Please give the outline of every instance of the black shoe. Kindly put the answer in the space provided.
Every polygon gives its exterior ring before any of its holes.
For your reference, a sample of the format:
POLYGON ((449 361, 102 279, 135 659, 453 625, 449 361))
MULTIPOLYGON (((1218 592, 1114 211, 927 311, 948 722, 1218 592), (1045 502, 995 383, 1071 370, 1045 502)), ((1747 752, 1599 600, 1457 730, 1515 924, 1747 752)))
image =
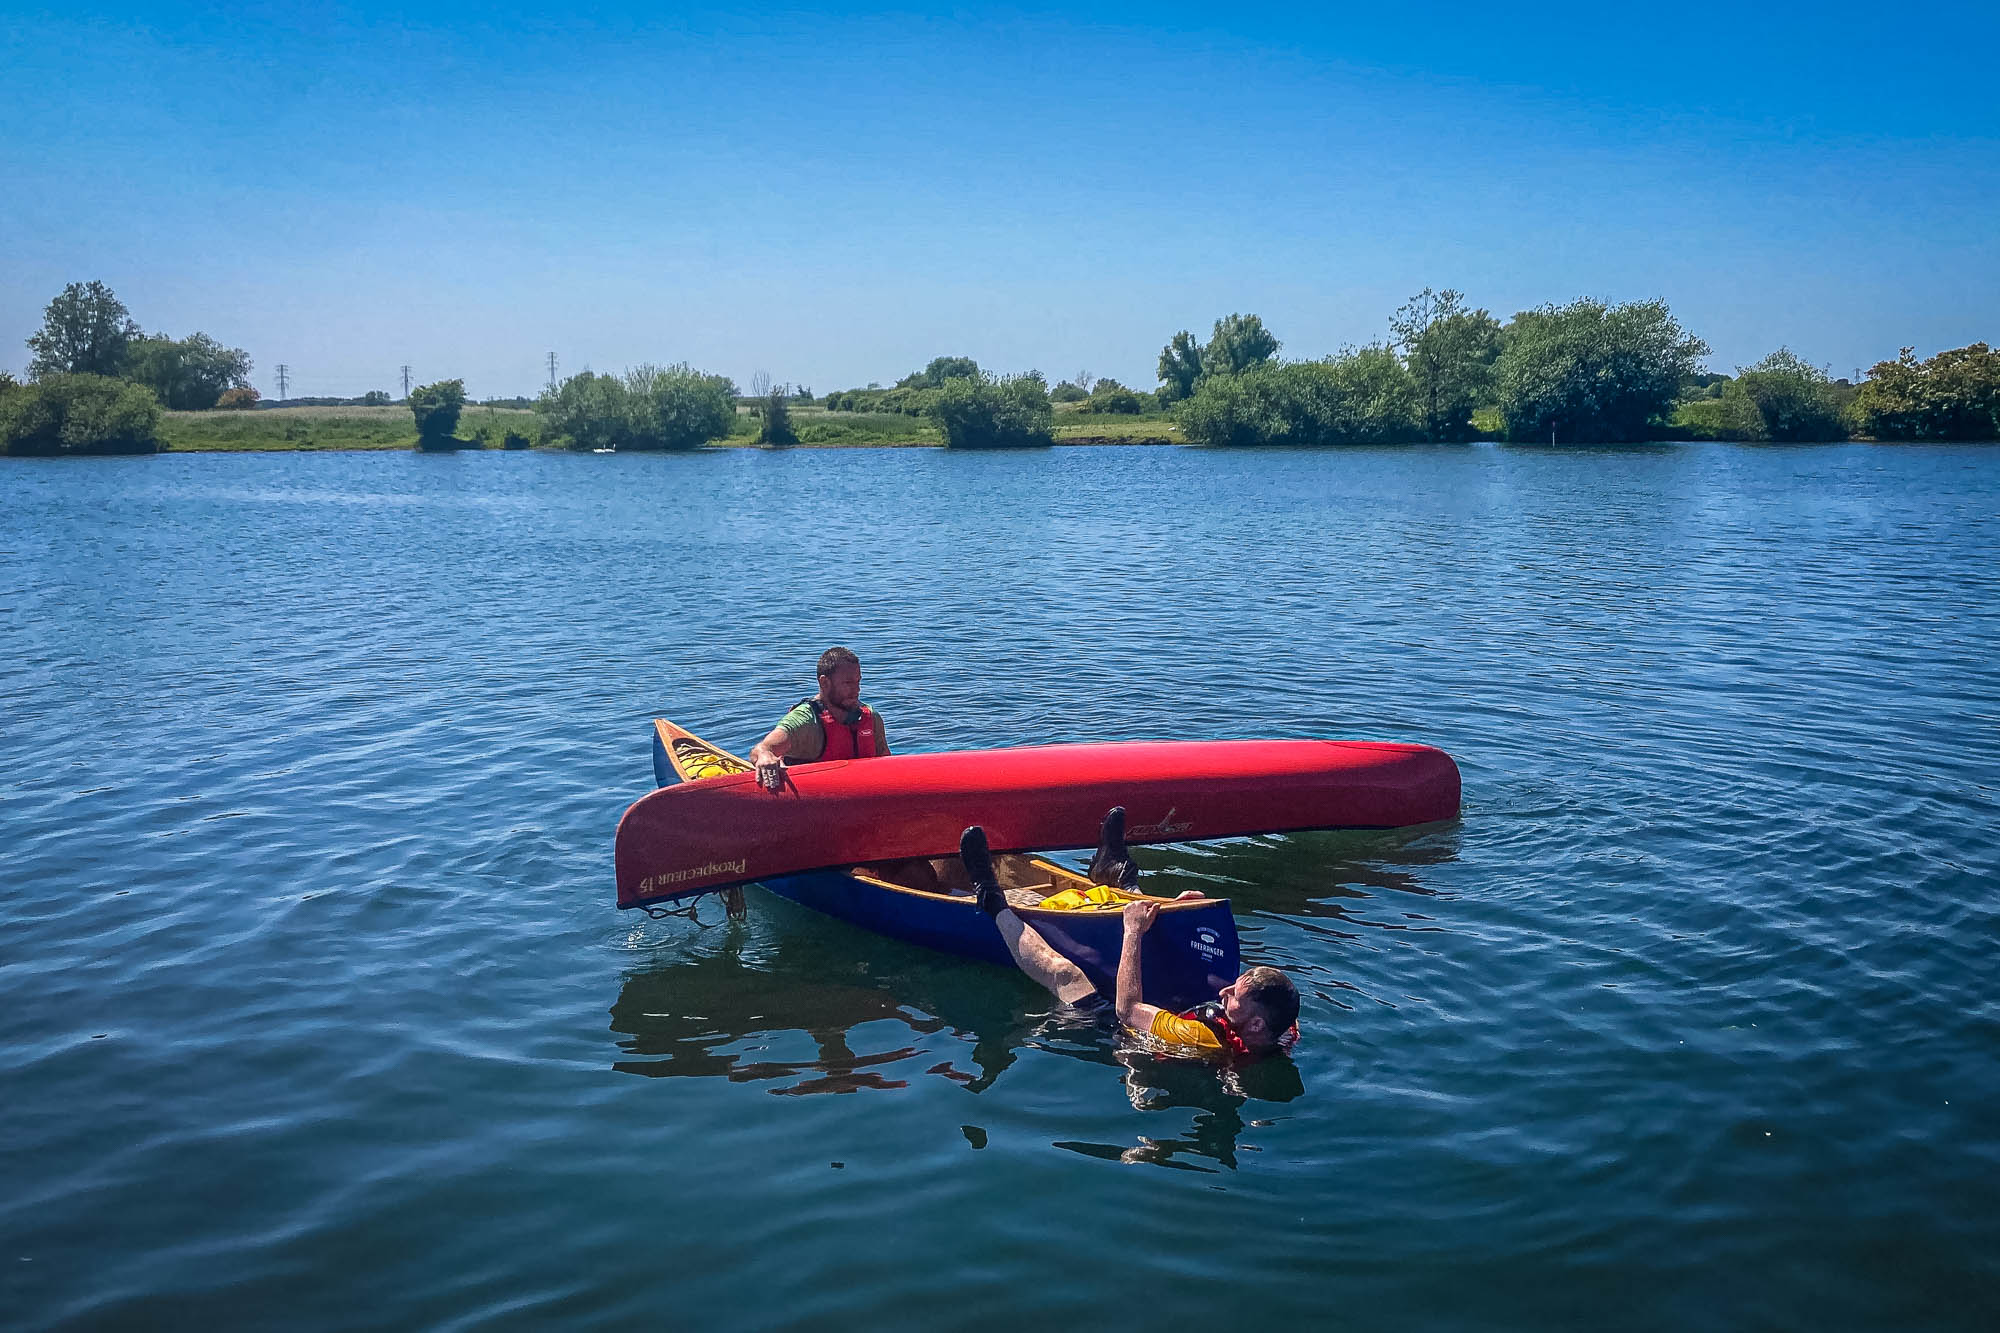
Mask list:
POLYGON ((1125 842, 1126 812, 1123 807, 1113 807, 1106 813, 1101 824, 1099 847, 1088 868, 1088 876, 1093 883, 1130 889, 1138 884, 1139 868, 1131 858, 1125 842))
POLYGON ((979 908, 994 918, 1008 906, 995 874, 987 838, 981 826, 973 825, 963 831, 960 843, 960 858, 976 895, 979 908))

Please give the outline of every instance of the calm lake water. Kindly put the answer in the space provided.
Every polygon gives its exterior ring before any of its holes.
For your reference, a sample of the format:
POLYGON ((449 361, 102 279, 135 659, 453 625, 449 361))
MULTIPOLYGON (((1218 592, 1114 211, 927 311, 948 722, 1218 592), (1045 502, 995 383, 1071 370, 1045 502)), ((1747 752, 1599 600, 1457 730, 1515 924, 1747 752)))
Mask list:
POLYGON ((911 450, 632 456, 206 455, 0 463, 0 1322, 12 1327, 1218 1328, 1991 1327, 2000 1304, 2000 448, 1840 446, 1262 452, 1075 448, 1012 457, 911 450), (907 750, 1134 737, 1320 736, 1429 741, 1453 753, 1466 778, 1462 821, 1403 833, 1322 834, 1140 851, 1153 888, 1227 894, 1251 960, 1290 968, 1307 996, 1294 1059, 1233 1076, 1134 1054, 1012 973, 887 941, 754 891, 746 922, 655 920, 613 908, 612 829, 649 783, 648 719, 663 714, 741 750, 812 687, 811 662, 833 641, 856 648, 894 741, 907 750))

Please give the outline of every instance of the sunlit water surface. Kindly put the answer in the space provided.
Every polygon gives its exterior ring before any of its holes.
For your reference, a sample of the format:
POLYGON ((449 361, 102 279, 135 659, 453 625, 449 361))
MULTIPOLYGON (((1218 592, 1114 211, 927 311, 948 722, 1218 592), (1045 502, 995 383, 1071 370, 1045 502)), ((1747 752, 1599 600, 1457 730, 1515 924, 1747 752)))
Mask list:
POLYGON ((1994 789, 2000 706, 2000 453, 1990 448, 1700 447, 1561 452, 1482 448, 1292 453, 1080 448, 1010 457, 907 450, 642 457, 291 455, 12 461, 0 477, 0 1322, 12 1327, 1423 1327, 1990 1327, 2000 1304, 2000 903, 1994 789), (811 661, 831 641, 856 647, 895 742, 910 750, 1146 736, 1420 739, 1450 750, 1466 778, 1463 820, 1405 833, 1324 834, 1142 851, 1153 887, 1232 897, 1249 959, 1289 968, 1307 993, 1295 1058, 1234 1077, 1132 1053, 1013 974, 887 941, 756 892, 746 922, 655 920, 613 908, 614 821, 648 787, 647 720, 664 714, 740 750, 811 687, 811 661))

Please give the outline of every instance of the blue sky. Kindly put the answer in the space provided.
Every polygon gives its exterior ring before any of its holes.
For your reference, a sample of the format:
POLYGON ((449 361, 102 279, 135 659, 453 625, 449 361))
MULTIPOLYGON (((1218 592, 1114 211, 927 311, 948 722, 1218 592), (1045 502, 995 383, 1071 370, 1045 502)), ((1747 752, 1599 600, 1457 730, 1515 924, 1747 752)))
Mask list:
POLYGON ((1735 6, 1143 6, 862 11, 826 5, 783 10, 429 8, 414 17, 368 6, 0 8, 0 366, 20 367, 43 306, 68 280, 107 281, 149 330, 205 332, 250 351, 261 390, 284 361, 296 393, 343 395, 457 374, 478 397, 535 391, 553 349, 565 371, 682 360, 747 381, 758 370, 823 391, 895 378, 943 352, 1060 379, 1082 368, 1150 388, 1159 346, 1230 311, 1258 312, 1297 357, 1382 338, 1393 309, 1421 287, 1456 287, 1501 317, 1551 300, 1664 298, 1727 371, 1784 344, 1840 375, 1897 353, 2000 340, 2000 101, 1991 90, 2000 6, 1947 4, 1898 10, 1835 1, 1742 12, 1735 6))

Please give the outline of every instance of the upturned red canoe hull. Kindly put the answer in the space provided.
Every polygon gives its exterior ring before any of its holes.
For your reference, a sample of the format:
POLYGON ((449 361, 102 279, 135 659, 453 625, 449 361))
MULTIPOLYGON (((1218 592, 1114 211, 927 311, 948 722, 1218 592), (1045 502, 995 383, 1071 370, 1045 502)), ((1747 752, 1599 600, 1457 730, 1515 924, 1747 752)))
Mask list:
POLYGON ((1388 743, 1293 740, 1099 743, 905 755, 792 767, 787 791, 768 793, 746 772, 659 788, 633 804, 620 820, 615 843, 618 903, 627 908, 787 874, 908 858, 954 855, 964 827, 981 824, 994 851, 1040 851, 1094 846, 1101 817, 1113 804, 1127 807, 1129 842, 1175 842, 1310 829, 1401 827, 1457 817, 1460 798, 1460 773, 1450 755, 1429 746, 1388 743))

